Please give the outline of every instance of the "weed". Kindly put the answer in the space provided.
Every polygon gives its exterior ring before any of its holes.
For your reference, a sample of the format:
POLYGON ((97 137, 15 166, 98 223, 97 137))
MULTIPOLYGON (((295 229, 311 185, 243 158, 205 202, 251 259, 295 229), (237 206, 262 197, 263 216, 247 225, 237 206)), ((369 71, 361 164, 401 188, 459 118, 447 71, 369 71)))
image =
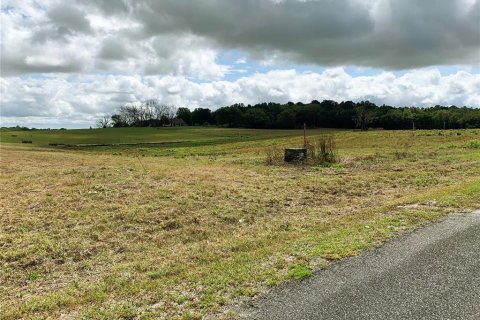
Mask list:
POLYGON ((28 281, 35 281, 39 279, 40 277, 40 273, 38 272, 29 272, 27 276, 28 281))
POLYGON ((466 144, 466 148, 475 149, 480 149, 480 140, 473 140, 471 141, 466 144))
POLYGON ((290 277, 294 279, 301 280, 305 278, 309 277, 312 275, 312 271, 309 267, 301 265, 297 265, 299 266, 295 266, 290 270, 289 275, 290 277))

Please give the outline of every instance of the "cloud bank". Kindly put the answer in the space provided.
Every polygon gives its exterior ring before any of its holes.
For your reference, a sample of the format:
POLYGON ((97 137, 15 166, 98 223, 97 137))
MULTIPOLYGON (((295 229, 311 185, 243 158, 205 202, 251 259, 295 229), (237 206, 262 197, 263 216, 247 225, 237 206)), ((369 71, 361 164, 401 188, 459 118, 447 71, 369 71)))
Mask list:
POLYGON ((172 73, 191 76, 197 74, 204 78, 222 76, 226 70, 215 63, 215 52, 222 49, 240 49, 255 59, 267 59, 273 55, 289 61, 327 66, 352 65, 392 69, 406 69, 437 65, 479 64, 480 36, 480 0, 438 0, 428 1, 406 0, 311 0, 307 1, 291 0, 211 0, 195 1, 187 0, 83 1, 78 4, 47 0, 42 6, 33 1, 18 2, 5 0, 2 9, 2 74, 7 76, 38 72, 93 73, 100 70, 158 74, 172 73))
POLYGON ((340 101, 347 100, 369 100, 378 104, 386 104, 400 106, 433 106, 437 104, 462 106, 467 105, 480 106, 480 76, 461 71, 455 74, 443 76, 435 68, 427 69, 413 70, 401 76, 395 76, 391 71, 372 76, 351 77, 343 68, 332 68, 320 73, 299 73, 294 70, 280 70, 244 77, 234 81, 217 81, 198 83, 184 77, 174 76, 126 76, 122 75, 92 76, 83 76, 73 79, 58 77, 51 77, 35 79, 24 79, 17 77, 2 79, 1 90, 5 93, 2 97, 2 125, 16 125, 20 117, 36 126, 56 127, 60 126, 73 127, 89 127, 103 114, 110 113, 122 104, 152 98, 158 98, 165 103, 179 106, 215 108, 241 102, 253 104, 258 102, 269 101, 280 103, 329 99, 340 101), (45 108, 37 108, 40 104, 45 108), (61 125, 57 123, 62 118, 61 125))

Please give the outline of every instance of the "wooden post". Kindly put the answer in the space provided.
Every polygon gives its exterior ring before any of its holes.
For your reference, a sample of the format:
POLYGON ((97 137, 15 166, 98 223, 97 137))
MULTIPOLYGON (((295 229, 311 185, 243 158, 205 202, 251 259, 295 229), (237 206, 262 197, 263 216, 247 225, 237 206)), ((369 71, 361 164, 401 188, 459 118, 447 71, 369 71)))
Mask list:
POLYGON ((307 146, 306 131, 306 123, 304 123, 304 147, 306 150, 307 146))

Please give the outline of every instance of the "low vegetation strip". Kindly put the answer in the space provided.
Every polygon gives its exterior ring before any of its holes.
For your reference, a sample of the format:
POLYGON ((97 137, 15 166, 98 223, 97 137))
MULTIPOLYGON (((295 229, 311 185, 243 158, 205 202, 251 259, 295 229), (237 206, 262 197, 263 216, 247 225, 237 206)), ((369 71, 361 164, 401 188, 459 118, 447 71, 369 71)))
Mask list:
POLYGON ((229 129, 213 127, 177 127, 145 128, 135 127, 133 128, 107 128, 100 130, 54 130, 44 129, 14 130, 0 129, 0 135, 2 143, 20 143, 24 140, 31 141, 34 146, 45 146, 63 144, 71 145, 78 144, 105 144, 109 145, 147 143, 160 143, 172 141, 190 141, 193 145, 228 143, 241 141, 262 140, 285 137, 297 136, 299 133, 292 130, 261 130, 239 129, 229 129))
POLYGON ((135 146, 152 146, 171 145, 192 142, 188 140, 184 140, 182 141, 172 141, 154 142, 150 142, 128 143, 108 143, 86 144, 76 144, 54 143, 49 143, 49 146, 58 147, 73 148, 77 148, 100 147, 121 147, 126 146, 130 147, 135 146))
MULTIPOLYGON (((267 150, 284 146, 297 147, 303 143, 303 132, 293 130, 287 136, 280 132, 247 130, 241 132, 251 140, 233 140, 229 143, 130 148, 118 155, 116 147, 84 151, 58 149, 12 143, 1 143, 0 212, 0 308, 3 319, 32 318, 98 319, 199 319, 205 317, 236 319, 231 306, 288 279, 303 279, 315 270, 327 266, 329 261, 356 254, 402 231, 439 218, 448 213, 480 207, 480 148, 465 148, 470 141, 477 141, 480 130, 333 132, 340 160, 334 165, 266 165, 267 150)), ((195 141, 207 141, 213 132, 197 128, 195 141)), ((153 141, 160 130, 151 130, 152 136, 142 139, 153 141)), ((190 135, 189 129, 176 129, 183 137, 190 135)), ((311 140, 324 131, 310 131, 311 140)), ((105 130, 92 130, 99 138, 105 130)), ((117 132, 127 136, 129 128, 117 132)))

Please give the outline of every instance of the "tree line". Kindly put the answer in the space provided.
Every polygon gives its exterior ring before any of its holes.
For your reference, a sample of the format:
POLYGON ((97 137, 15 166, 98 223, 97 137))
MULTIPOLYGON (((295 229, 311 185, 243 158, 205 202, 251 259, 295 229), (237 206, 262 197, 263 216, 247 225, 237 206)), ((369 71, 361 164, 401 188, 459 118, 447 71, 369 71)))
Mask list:
POLYGON ((309 127, 342 128, 359 128, 363 130, 370 128, 397 129, 445 129, 480 128, 480 109, 476 108, 438 105, 426 108, 410 107, 396 107, 385 105, 378 106, 370 101, 355 102, 349 101, 338 102, 330 100, 319 101, 315 100, 306 104, 302 102, 282 104, 269 102, 253 105, 235 104, 212 111, 207 108, 197 108, 193 110, 184 107, 178 108, 162 104, 157 100, 148 100, 141 103, 135 103, 121 106, 114 115, 105 117, 98 123, 99 127, 124 127, 131 126, 136 127, 178 125, 215 125, 225 127, 268 128, 291 129, 300 128, 305 124, 309 127))

